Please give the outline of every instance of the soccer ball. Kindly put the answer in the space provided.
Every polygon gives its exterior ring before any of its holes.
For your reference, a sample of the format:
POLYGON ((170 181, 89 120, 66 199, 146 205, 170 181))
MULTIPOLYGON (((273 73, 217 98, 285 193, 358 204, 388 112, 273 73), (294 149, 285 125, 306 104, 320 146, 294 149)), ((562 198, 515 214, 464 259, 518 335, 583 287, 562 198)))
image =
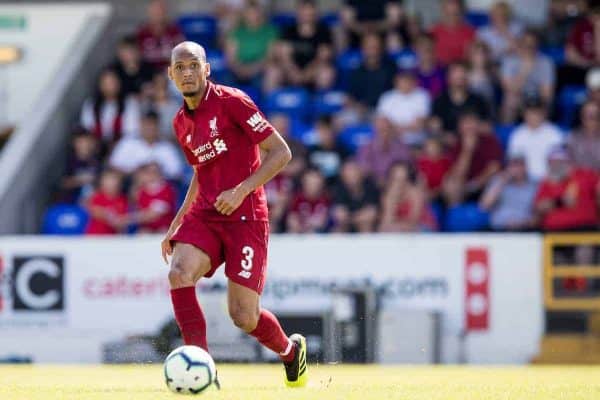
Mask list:
POLYGON ((171 391, 178 394, 195 395, 202 393, 211 387, 215 383, 216 375, 216 369, 215 364, 212 358, 206 351, 201 348, 196 346, 186 345, 173 350, 167 357, 164 364, 164 372, 166 384, 171 391))

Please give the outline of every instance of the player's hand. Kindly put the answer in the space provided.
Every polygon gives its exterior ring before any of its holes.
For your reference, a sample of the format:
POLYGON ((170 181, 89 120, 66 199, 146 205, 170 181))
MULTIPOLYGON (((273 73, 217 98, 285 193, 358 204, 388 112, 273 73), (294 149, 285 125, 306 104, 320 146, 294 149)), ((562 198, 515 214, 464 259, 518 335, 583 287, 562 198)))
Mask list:
POLYGON ((164 260, 167 265, 169 264, 168 257, 172 256, 172 251, 173 251, 170 239, 173 234, 171 230, 169 230, 161 243, 161 246, 162 256, 164 260))
POLYGON ((218 212, 224 215, 230 215, 240 206, 244 199, 249 193, 242 185, 238 185, 238 186, 232 189, 227 190, 221 193, 217 198, 214 206, 218 212))

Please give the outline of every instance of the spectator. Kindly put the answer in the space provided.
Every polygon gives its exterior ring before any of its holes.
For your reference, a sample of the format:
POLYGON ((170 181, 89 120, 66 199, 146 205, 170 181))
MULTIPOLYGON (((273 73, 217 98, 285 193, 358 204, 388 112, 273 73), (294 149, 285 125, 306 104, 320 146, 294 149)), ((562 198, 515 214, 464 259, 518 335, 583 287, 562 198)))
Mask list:
POLYGON ((139 167, 134 176, 135 186, 133 196, 136 211, 130 215, 130 222, 138 225, 137 233, 159 233, 166 232, 175 216, 177 204, 177 198, 176 191, 170 183, 165 180, 157 163, 150 163, 139 167))
POLYGON ((328 181, 328 183, 332 183, 338 175, 343 161, 349 155, 345 148, 338 141, 335 129, 332 122, 332 118, 328 116, 324 116, 319 118, 316 123, 315 128, 317 139, 317 143, 309 147, 308 152, 308 160, 310 164, 318 169, 328 181))
POLYGON ((464 19, 462 6, 460 0, 442 0, 442 5, 441 10, 442 16, 440 22, 433 26, 431 32, 436 44, 436 52, 438 60, 443 64, 447 65, 464 59, 471 44, 475 37, 475 31, 464 19))
POLYGON ((399 2, 394 0, 372 0, 368 1, 354 0, 345 0, 340 14, 342 26, 349 36, 347 40, 348 47, 357 48, 361 37, 370 32, 380 35, 389 30, 398 32, 402 25, 402 11, 397 10, 402 7, 399 2))
POLYGON ((587 69, 600 64, 600 53, 596 50, 600 42, 597 37, 600 33, 600 4, 594 1, 592 6, 589 10, 588 15, 580 19, 573 27, 569 34, 565 49, 565 54, 566 62, 569 68, 567 72, 570 76, 569 83, 579 84, 583 83, 587 69))
POLYGON ((504 123, 513 123, 516 119, 518 110, 522 107, 523 99, 538 97, 546 104, 551 104, 553 99, 555 76, 554 65, 549 58, 538 51, 538 38, 535 32, 528 30, 523 35, 518 44, 516 54, 503 59, 501 67, 501 77, 504 96, 502 108, 502 119, 504 123))
POLYGON ((128 209, 127 197, 121 192, 122 188, 122 176, 120 172, 112 169, 106 169, 100 176, 99 185, 97 189, 89 198, 86 205, 90 218, 86 230, 86 234, 95 235, 105 235, 122 233, 128 225, 127 213, 128 209))
POLYGON ((434 231, 438 228, 435 219, 427 203, 427 197, 423 185, 418 182, 417 176, 416 172, 410 164, 403 163, 399 163, 392 166, 388 174, 388 178, 385 191, 382 197, 382 214, 379 229, 380 232, 407 232, 434 231))
POLYGON ((535 227, 533 204, 537 189, 537 184, 528 177, 525 157, 518 154, 510 155, 506 169, 494 178, 487 187, 480 202, 480 209, 490 212, 490 224, 493 229, 499 231, 522 231, 531 229, 535 227))
POLYGON ((384 93, 379 100, 377 107, 377 113, 387 118, 394 124, 394 128, 398 133, 404 142, 410 145, 419 144, 422 142, 425 121, 429 114, 430 110, 430 99, 428 94, 424 89, 417 87, 415 71, 405 69, 398 72, 396 76, 394 89, 384 93))
POLYGON ((98 138, 105 149, 110 148, 123 136, 133 137, 139 134, 139 124, 140 112, 138 102, 132 97, 126 97, 121 88, 120 80, 114 70, 106 69, 99 76, 95 93, 92 98, 85 101, 82 109, 80 122, 83 127, 94 134, 98 138))
POLYGON ((531 179, 538 181, 542 179, 547 174, 547 158, 550 151, 558 145, 562 143, 563 138, 559 128, 547 120, 544 104, 538 100, 532 99, 525 105, 524 116, 524 123, 517 127, 511 136, 508 143, 508 153, 512 155, 519 154, 525 156, 528 175, 531 179))
POLYGON ((577 24, 581 19, 583 14, 586 12, 588 0, 550 0, 548 14, 548 18, 545 25, 544 40, 544 46, 556 48, 564 48, 567 41, 568 37, 572 30, 573 26, 577 24))
POLYGON ((501 61, 503 57, 513 52, 516 47, 516 43, 523 30, 523 26, 513 19, 510 5, 505 1, 496 1, 490 9, 490 24, 483 27, 477 31, 477 35, 480 40, 487 45, 491 53, 491 59, 497 62, 501 61))
POLYGON ((589 70, 586 76, 587 96, 588 100, 596 103, 600 108, 600 68, 596 67, 589 70))
POLYGON ((493 134, 481 132, 478 114, 471 112, 467 112, 460 116, 458 124, 459 140, 453 147, 450 153, 450 157, 452 161, 452 167, 445 180, 443 190, 447 205, 453 206, 464 202, 479 201, 480 195, 493 177, 500 169, 502 158, 502 149, 497 139, 493 134))
POLYGON ((375 183, 365 176, 358 163, 353 160, 348 160, 343 165, 341 171, 339 184, 335 187, 332 212, 333 222, 333 230, 336 232, 358 232, 365 233, 373 231, 377 217, 379 195, 375 183))
POLYGON ((555 149, 548 155, 548 172, 545 178, 541 183, 535 199, 536 210, 541 218, 541 228, 546 231, 598 230, 598 201, 600 194, 600 187, 598 174, 594 171, 577 168, 573 165, 567 152, 562 149, 555 149))
POLYGON ((469 66, 468 77, 469 87, 471 91, 485 99, 491 110, 495 104, 496 88, 498 87, 494 69, 493 61, 490 54, 489 49, 485 43, 476 41, 472 46, 469 53, 469 66))
POLYGON ((131 174, 141 166, 150 162, 156 162, 161 168, 163 174, 170 180, 177 180, 181 178, 183 173, 183 164, 179 154, 176 148, 172 143, 160 139, 159 122, 157 113, 153 111, 148 111, 144 116, 142 120, 141 137, 131 138, 119 142, 110 156, 109 162, 110 166, 126 174, 131 174))
POLYGON ((291 136, 290 131, 290 124, 289 117, 285 114, 274 114, 269 116, 269 120, 271 124, 287 143, 292 155, 292 160, 286 165, 285 169, 292 178, 297 178, 306 165, 307 157, 307 150, 303 143, 291 136))
POLYGON ((161 138, 167 140, 171 140, 174 138, 173 127, 173 118, 181 107, 181 101, 177 101, 171 94, 169 90, 169 82, 165 74, 156 74, 153 78, 151 87, 151 91, 149 101, 145 108, 148 110, 154 110, 158 113, 160 123, 159 127, 161 138))
POLYGON ((600 173, 600 106, 594 102, 588 101, 583 106, 580 113, 581 117, 580 128, 568 136, 567 144, 576 166, 592 169, 600 173))
POLYGON ((259 4, 253 1, 249 1, 244 9, 243 14, 242 23, 235 29, 230 34, 226 42, 225 49, 228 66, 233 73, 233 77, 239 84, 253 84, 258 86, 257 81, 264 68, 272 50, 271 49, 278 36, 276 28, 272 25, 266 22, 264 12, 259 4))
POLYGON ((415 49, 417 57, 417 74, 419 85, 427 91, 431 98, 435 98, 441 94, 445 88, 445 71, 439 64, 434 51, 434 41, 430 34, 422 34, 416 39, 415 49))
POLYGON ((318 233, 325 232, 328 226, 329 218, 330 201, 325 191, 325 179, 317 169, 309 169, 304 172, 301 181, 301 191, 297 194, 292 202, 290 210, 287 219, 287 230, 291 233, 318 233))
POLYGON ((396 68, 394 64, 383 52, 381 40, 378 35, 371 33, 365 35, 362 40, 361 45, 363 60, 360 66, 352 72, 349 78, 349 85, 348 92, 354 102, 364 109, 374 108, 377 104, 379 97, 386 91, 392 88, 394 76, 396 68))
POLYGON ((388 1, 385 10, 385 23, 383 27, 385 33, 386 51, 389 53, 395 53, 411 47, 413 43, 413 40, 421 31, 414 28, 417 26, 415 19, 408 15, 403 7, 401 2, 397 1, 388 1))
POLYGON ((469 90, 468 73, 468 69, 466 65, 462 63, 453 63, 448 68, 447 74, 448 82, 448 88, 434 101, 432 113, 433 117, 430 122, 432 131, 444 133, 447 137, 452 138, 456 137, 457 120, 459 116, 468 111, 474 112, 485 122, 483 130, 492 130, 488 122, 491 117, 491 112, 489 106, 483 98, 469 90))
POLYGON ((147 11, 147 22, 140 27, 137 32, 137 42, 143 59, 154 67, 157 72, 165 73, 165 69, 170 64, 171 51, 174 46, 185 39, 180 29, 175 23, 170 21, 167 8, 167 2, 164 0, 152 0, 148 6, 147 11))
POLYGON ((98 143, 96 138, 84 129, 76 132, 73 136, 65 174, 61 182, 61 192, 59 196, 61 202, 74 203, 90 195, 93 190, 93 185, 97 178, 100 171, 100 161, 98 155, 98 143))
POLYGON ((419 172, 424 178, 428 192, 428 198, 436 201, 441 192, 442 183, 450 169, 451 165, 451 160, 444 151, 444 146, 440 139, 434 136, 430 136, 425 141, 423 147, 423 152, 418 157, 416 161, 416 165, 419 172))
POLYGON ((318 75, 325 73, 323 69, 332 70, 331 62, 333 55, 333 46, 332 34, 328 26, 318 21, 318 11, 314 0, 300 0, 297 4, 297 23, 284 30, 281 42, 277 47, 281 62, 276 66, 270 66, 280 69, 279 73, 285 82, 298 86, 303 85, 314 86, 318 75))
POLYGON ((385 117, 381 115, 376 115, 374 121, 374 136, 372 141, 362 146, 358 152, 358 163, 366 174, 375 180, 379 187, 384 187, 387 172, 392 165, 398 161, 410 161, 410 152, 407 146, 394 131, 392 123, 385 117))
POLYGON ((151 65, 142 60, 135 36, 125 36, 119 42, 117 49, 117 58, 112 67, 120 79, 123 95, 135 95, 141 93, 144 85, 148 84, 153 79, 154 70, 151 65))

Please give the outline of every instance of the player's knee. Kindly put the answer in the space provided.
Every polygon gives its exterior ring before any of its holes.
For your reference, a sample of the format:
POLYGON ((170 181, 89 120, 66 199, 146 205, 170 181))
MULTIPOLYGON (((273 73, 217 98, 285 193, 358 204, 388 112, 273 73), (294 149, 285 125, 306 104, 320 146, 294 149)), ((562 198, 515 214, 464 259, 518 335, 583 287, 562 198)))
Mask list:
POLYGON ((257 327, 259 315, 257 311, 240 307, 236 307, 229 310, 230 316, 233 322, 237 327, 246 332, 251 332, 257 327))
POLYGON ((195 280, 193 274, 189 272, 184 266, 177 262, 174 262, 168 274, 168 278, 172 289, 195 285, 195 280))

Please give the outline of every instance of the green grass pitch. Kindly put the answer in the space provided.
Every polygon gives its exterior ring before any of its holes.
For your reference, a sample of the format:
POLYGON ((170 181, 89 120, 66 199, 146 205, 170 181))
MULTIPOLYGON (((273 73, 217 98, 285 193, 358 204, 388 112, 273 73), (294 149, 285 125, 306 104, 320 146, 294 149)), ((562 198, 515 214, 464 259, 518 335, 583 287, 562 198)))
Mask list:
MULTIPOLYGON (((212 399, 273 400, 278 399, 337 400, 388 400, 392 399, 415 400, 465 400, 470 399, 501 400, 528 399, 543 400, 562 399, 566 400, 587 399, 600 399, 600 367, 557 366, 553 367, 460 367, 452 366, 416 367, 336 365, 311 365, 309 387, 301 389, 289 389, 284 386, 282 377, 283 371, 280 365, 218 365, 220 379, 223 386, 222 391, 203 394, 199 398, 212 399)), ((138 400, 175 399, 181 397, 170 394, 163 382, 161 366, 7 366, 0 366, 0 400, 54 400, 85 399, 138 400)))

